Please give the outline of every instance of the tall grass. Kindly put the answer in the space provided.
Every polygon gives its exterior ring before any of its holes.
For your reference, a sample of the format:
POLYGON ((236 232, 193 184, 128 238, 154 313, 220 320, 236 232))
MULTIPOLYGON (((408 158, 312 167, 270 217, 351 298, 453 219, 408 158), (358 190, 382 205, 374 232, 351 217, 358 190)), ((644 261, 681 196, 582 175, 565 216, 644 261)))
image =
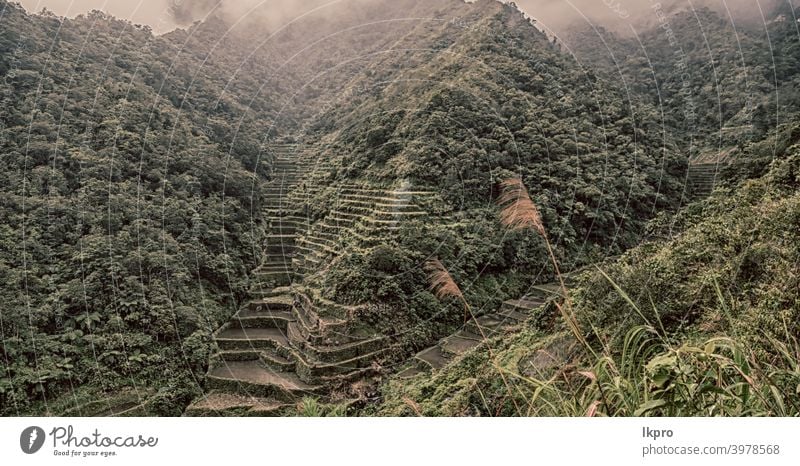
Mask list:
MULTIPOLYGON (((631 316, 637 316, 645 324, 632 327, 625 332, 621 347, 609 348, 598 335, 585 334, 578 324, 571 299, 538 209, 520 179, 511 179, 502 183, 502 194, 499 199, 501 224, 512 230, 528 230, 540 236, 545 243, 560 287, 563 301, 556 304, 568 330, 586 351, 575 361, 564 365, 542 380, 499 365, 495 352, 487 346, 489 354, 508 394, 495 400, 504 405, 510 399, 519 415, 542 416, 800 416, 800 344, 792 338, 787 325, 785 342, 765 336, 768 345, 757 353, 736 337, 717 336, 698 341, 675 342, 659 317, 661 313, 655 307, 646 314, 612 278, 601 270, 597 269, 630 308, 631 316)), ((464 306, 465 315, 475 318, 458 285, 442 264, 437 260, 427 263, 432 289, 439 299, 454 298, 464 306)), ((727 309, 721 289, 716 285, 720 308, 727 309)), ((482 391, 480 396, 489 411, 487 398, 482 391)))
POLYGON ((556 301, 556 306, 572 334, 583 346, 586 350, 594 355, 594 350, 587 342, 573 311, 572 302, 546 229, 542 220, 539 210, 521 179, 517 178, 506 179, 501 184, 501 194, 496 203, 501 207, 500 218, 501 224, 512 231, 532 231, 541 237, 547 249, 563 299, 560 303, 556 301))
POLYGON ((797 355, 800 348, 795 344, 791 349, 783 343, 775 341, 772 350, 781 355, 780 360, 764 364, 737 341, 724 337, 711 338, 699 344, 686 344, 676 347, 663 347, 653 328, 640 326, 630 330, 626 336, 625 350, 619 355, 603 355, 587 363, 582 370, 564 373, 547 381, 518 376, 528 384, 532 394, 527 415, 546 416, 667 416, 672 417, 707 416, 800 416, 798 403, 800 384, 797 355))
MULTIPOLYGON (((769 354, 771 358, 763 358, 737 339, 725 336, 711 337, 696 343, 670 344, 662 324, 657 328, 649 323, 631 328, 625 335, 621 351, 614 353, 607 349, 583 361, 580 369, 560 372, 546 381, 515 374, 529 385, 530 394, 528 415, 553 416, 754 416, 800 416, 800 345, 786 329, 785 342, 769 337, 764 338, 769 342, 758 354, 769 354)), ((603 274, 637 314, 647 322, 643 312, 611 278, 603 274)), ((658 316, 657 308, 653 313, 658 316)))
MULTIPOLYGON (((484 343, 489 342, 484 328, 479 323, 470 306, 457 283, 449 272, 439 259, 431 259, 425 265, 425 270, 427 271, 431 290, 438 300, 456 299, 463 306, 465 313, 465 322, 472 318, 476 326, 484 343)), ((519 412, 520 407, 516 403, 512 390, 506 377, 502 370, 499 369, 496 356, 490 344, 487 344, 486 347, 490 357, 496 367, 510 398, 519 412)))

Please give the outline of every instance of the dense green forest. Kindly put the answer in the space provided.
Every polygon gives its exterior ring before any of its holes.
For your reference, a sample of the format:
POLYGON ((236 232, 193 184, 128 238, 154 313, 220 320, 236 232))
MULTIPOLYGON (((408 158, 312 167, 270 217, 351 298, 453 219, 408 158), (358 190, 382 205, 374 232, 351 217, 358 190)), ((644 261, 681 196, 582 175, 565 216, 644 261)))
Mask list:
POLYGON ((764 139, 774 128, 792 121, 800 103, 797 91, 800 58, 795 7, 785 3, 766 17, 763 25, 737 24, 730 16, 703 8, 671 14, 654 9, 655 27, 631 37, 599 28, 577 28, 571 31, 566 40, 570 52, 585 65, 597 70, 634 99, 649 102, 657 108, 667 137, 677 142, 683 151, 695 157, 707 152, 718 153, 734 148, 742 149, 746 143, 764 139))
MULTIPOLYGON (((260 130, 234 135, 228 123, 218 126, 213 121, 233 121, 244 106, 233 103, 214 112, 200 105, 179 105, 192 74, 177 57, 173 41, 154 38, 148 30, 96 13, 67 22, 52 16, 29 16, 20 8, 3 1, 0 5, 0 69, 2 73, 2 196, 0 270, 2 281, 2 373, 0 392, 4 414, 47 413, 55 396, 65 392, 86 400, 127 387, 142 395, 159 389, 161 414, 177 414, 192 395, 193 370, 201 374, 209 352, 208 335, 243 299, 245 272, 253 267, 261 193, 254 174, 260 130)), ((210 106, 217 94, 200 83, 193 94, 210 106)))
POLYGON ((447 2, 431 7, 413 1, 359 9, 360 15, 336 19, 312 18, 305 23, 265 32, 251 24, 232 29, 226 18, 217 17, 162 36, 154 36, 148 27, 135 25, 97 11, 69 20, 45 12, 35 16, 4 0, 0 4, 0 73, 2 80, 2 199, 0 268, 3 280, 1 397, 3 414, 70 412, 68 408, 119 392, 130 392, 132 400, 148 399, 154 414, 177 414, 200 392, 211 346, 209 335, 243 303, 250 281, 247 275, 257 266, 263 242, 262 185, 268 180, 271 159, 267 143, 297 132, 360 67, 354 58, 380 48, 409 27, 410 21, 364 26, 364 18, 394 17, 447 9, 447 2))
POLYGON ((435 299, 422 264, 435 256, 464 288, 464 299, 480 314, 558 277, 545 242, 539 236, 507 230, 496 218, 500 181, 520 178, 535 202, 562 272, 592 266, 571 288, 569 300, 580 334, 557 318, 556 304, 547 304, 548 318, 531 319, 516 335, 493 337, 440 371, 403 378, 392 375, 395 365, 379 369, 377 396, 353 413, 372 415, 582 415, 589 411, 605 415, 797 415, 799 317, 798 232, 800 38, 791 8, 774 11, 764 28, 733 27, 728 19, 708 9, 668 16, 668 23, 631 38, 604 30, 575 29, 564 44, 551 40, 513 6, 489 0, 379 1, 341 7, 349 14, 320 14, 275 27, 253 16, 240 23, 219 15, 163 35, 97 11, 70 20, 45 13, 29 15, 19 5, 0 0, 0 363, 0 415, 107 414, 146 403, 143 415, 178 415, 205 390, 205 376, 215 347, 211 335, 249 301, 254 271, 262 261, 271 218, 264 208, 276 159, 273 144, 295 142, 314 149, 313 164, 332 168, 309 180, 323 185, 306 207, 311 222, 321 220, 339 201, 326 185, 408 186, 434 194, 434 209, 446 220, 410 222, 381 244, 347 249, 305 282, 339 305, 365 306, 355 318, 393 340, 407 358, 465 323, 463 309, 435 299), (736 155, 724 168, 722 185, 708 200, 694 199, 686 183, 690 158, 720 159, 720 154, 736 155), (556 364, 541 361, 542 351, 555 356, 556 364))
MULTIPOLYGON (((530 319, 523 331, 511 337, 495 337, 437 373, 417 376, 412 381, 396 379, 385 385, 385 400, 374 414, 448 416, 473 415, 512 415, 579 416, 589 415, 720 416, 797 416, 800 411, 797 394, 800 389, 799 343, 800 283, 800 237, 800 147, 795 140, 800 123, 794 121, 787 130, 774 135, 785 145, 762 177, 739 182, 718 190, 707 202, 694 204, 680 214, 678 231, 671 241, 649 241, 582 274, 571 295, 578 324, 587 342, 584 348, 561 319, 530 319)), ((763 142, 749 145, 741 158, 759 157, 763 142)))
MULTIPOLYGON (((310 130, 331 138, 322 156, 339 160, 335 179, 409 180, 413 185, 437 190, 461 222, 453 228, 414 228, 400 239, 400 247, 380 253, 398 265, 384 282, 343 280, 334 292, 352 304, 377 298, 376 291, 394 287, 391 303, 405 303, 387 312, 411 312, 422 305, 413 300, 426 285, 424 273, 402 275, 402 284, 390 277, 436 253, 451 266, 452 272, 470 281, 469 293, 479 307, 491 307, 503 299, 523 292, 532 277, 541 282, 554 278, 543 245, 524 235, 511 234, 496 222, 493 203, 499 181, 512 175, 521 176, 535 196, 565 267, 577 267, 635 246, 644 233, 644 223, 658 212, 676 210, 683 200, 686 162, 672 142, 664 143, 656 108, 647 102, 630 102, 610 82, 584 70, 513 9, 494 2, 483 2, 475 13, 461 18, 459 23, 423 24, 397 48, 402 52, 387 55, 376 67, 377 76, 365 77, 355 85, 367 90, 320 116, 310 130), (425 36, 434 49, 416 50, 412 43, 425 36), (398 76, 390 80, 379 72, 402 68, 398 76)), ((382 276, 358 250, 334 265, 332 273, 342 276, 382 276)))

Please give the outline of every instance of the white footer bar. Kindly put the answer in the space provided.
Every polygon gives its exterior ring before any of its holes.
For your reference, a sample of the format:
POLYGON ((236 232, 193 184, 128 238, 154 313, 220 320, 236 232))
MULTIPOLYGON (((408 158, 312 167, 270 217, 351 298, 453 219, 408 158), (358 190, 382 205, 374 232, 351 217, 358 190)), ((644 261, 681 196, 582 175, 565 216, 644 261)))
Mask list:
POLYGON ((8 418, 0 420, 0 463, 10 465, 94 464, 115 465, 170 464, 189 461, 202 465, 231 466, 236 464, 267 465, 345 464, 349 466, 454 464, 458 465, 575 464, 654 465, 755 465, 777 465, 800 464, 800 419, 497 419, 279 418, 189 418, 167 419, 145 418, 8 418))

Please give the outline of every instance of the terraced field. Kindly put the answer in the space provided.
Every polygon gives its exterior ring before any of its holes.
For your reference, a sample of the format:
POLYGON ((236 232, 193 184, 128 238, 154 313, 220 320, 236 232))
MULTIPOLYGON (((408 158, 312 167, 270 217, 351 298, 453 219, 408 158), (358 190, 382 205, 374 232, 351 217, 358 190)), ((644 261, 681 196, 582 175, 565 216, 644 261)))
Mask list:
POLYGON ((336 182, 329 163, 317 163, 313 147, 286 144, 273 147, 274 171, 265 207, 270 223, 261 265, 253 272, 252 300, 213 335, 218 351, 213 357, 207 374, 206 395, 187 408, 186 415, 283 415, 291 412, 302 398, 309 396, 327 398, 348 393, 346 386, 379 374, 387 365, 398 369, 400 377, 411 377, 424 371, 437 370, 495 335, 518 331, 522 322, 543 312, 545 304, 557 294, 556 285, 543 285, 519 300, 508 300, 496 311, 470 320, 458 331, 404 362, 398 359, 397 342, 357 319, 362 307, 341 305, 326 298, 315 284, 324 277, 329 264, 346 252, 361 251, 392 241, 405 222, 416 220, 450 222, 451 216, 443 209, 437 193, 416 189, 403 181, 395 186, 381 186, 363 181, 336 182), (326 209, 311 217, 308 206, 326 204, 326 209))
POLYGON ((326 264, 355 244, 365 247, 372 247, 390 240, 405 220, 424 218, 430 214, 417 203, 428 204, 435 193, 414 190, 409 186, 379 187, 364 183, 332 184, 324 188, 333 193, 329 211, 315 222, 307 215, 308 202, 322 190, 315 182, 324 178, 329 167, 314 160, 313 149, 287 144, 272 147, 275 156, 273 178, 267 190, 266 213, 271 220, 263 251, 263 261, 253 273, 252 301, 213 335, 218 351, 211 362, 207 377, 207 394, 193 403, 186 411, 186 415, 280 415, 293 407, 295 402, 308 395, 323 396, 335 388, 375 374, 379 363, 392 348, 392 340, 355 320, 359 308, 340 305, 325 298, 312 286, 306 286, 307 277, 325 273, 326 264))

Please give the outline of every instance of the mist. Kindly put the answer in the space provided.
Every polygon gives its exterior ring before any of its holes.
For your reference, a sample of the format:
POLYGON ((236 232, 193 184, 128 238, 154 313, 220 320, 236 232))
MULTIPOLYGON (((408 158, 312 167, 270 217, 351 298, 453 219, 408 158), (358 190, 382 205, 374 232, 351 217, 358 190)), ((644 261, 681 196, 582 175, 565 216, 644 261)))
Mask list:
MULTIPOLYGON (((230 20, 242 23, 259 22, 271 27, 279 26, 313 10, 322 7, 319 14, 326 16, 344 13, 343 7, 345 3, 352 14, 354 0, 339 2, 334 0, 75 0, 19 0, 28 11, 37 12, 44 7, 58 15, 71 17, 96 9, 104 11, 120 18, 148 25, 157 33, 163 33, 205 18, 210 15, 221 15, 230 20)), ((558 35, 573 24, 590 24, 623 33, 644 29, 657 21, 653 5, 660 4, 660 10, 667 14, 681 10, 708 7, 739 24, 755 24, 764 22, 764 18, 778 3, 787 3, 792 0, 516 0, 516 5, 529 16, 536 19, 541 28, 558 35)), ((374 4, 384 0, 355 0, 359 3, 374 4)))
POLYGON ((656 9, 668 14, 686 10, 696 10, 702 8, 708 8, 720 13, 723 17, 740 25, 751 24, 759 24, 769 19, 768 14, 781 3, 789 3, 790 0, 515 0, 516 5, 529 16, 537 20, 540 26, 549 33, 560 34, 573 25, 588 25, 601 27, 623 34, 631 33, 635 30, 643 30, 657 23, 656 9))

